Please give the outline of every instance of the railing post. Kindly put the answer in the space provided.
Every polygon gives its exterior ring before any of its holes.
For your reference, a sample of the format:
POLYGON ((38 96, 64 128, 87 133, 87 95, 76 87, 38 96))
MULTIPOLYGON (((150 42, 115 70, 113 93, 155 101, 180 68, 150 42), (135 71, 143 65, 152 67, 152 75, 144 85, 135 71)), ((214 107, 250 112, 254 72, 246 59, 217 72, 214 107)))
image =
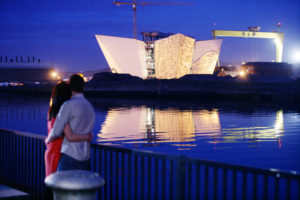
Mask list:
POLYGON ((184 161, 185 160, 185 156, 178 156, 176 160, 176 175, 175 173, 176 179, 175 178, 176 184, 176 200, 183 200, 185 196, 185 171, 186 165, 184 161))

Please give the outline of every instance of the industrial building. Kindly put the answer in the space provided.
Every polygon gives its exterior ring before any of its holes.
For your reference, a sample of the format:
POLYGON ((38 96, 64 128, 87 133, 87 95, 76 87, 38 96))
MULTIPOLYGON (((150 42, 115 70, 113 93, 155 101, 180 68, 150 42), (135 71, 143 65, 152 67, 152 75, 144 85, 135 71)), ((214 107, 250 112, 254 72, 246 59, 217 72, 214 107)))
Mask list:
POLYGON ((112 72, 119 73, 126 73, 143 78, 149 78, 168 79, 179 78, 187 74, 213 74, 220 51, 222 39, 202 41, 196 41, 194 38, 186 36, 182 34, 165 34, 158 32, 144 32, 142 33, 144 41, 134 39, 100 35, 96 35, 96 38, 112 72))
POLYGON ((24 83, 44 83, 55 82, 60 78, 57 72, 54 67, 47 66, 41 63, 40 59, 36 59, 35 56, 31 57, 28 56, 26 60, 23 56, 17 57, 19 56, 12 57, 4 56, 0 56, 0 83, 6 83, 11 85, 19 83, 23 84, 24 83))
POLYGON ((241 66, 241 71, 247 74, 266 76, 289 77, 291 77, 293 73, 293 70, 292 65, 284 62, 279 63, 277 62, 249 62, 241 66))
POLYGON ((8 66, 10 67, 0 67, 0 82, 17 82, 21 83, 48 82, 46 83, 57 81, 57 75, 54 68, 48 67, 32 67, 28 66, 24 67, 12 66, 8 66))

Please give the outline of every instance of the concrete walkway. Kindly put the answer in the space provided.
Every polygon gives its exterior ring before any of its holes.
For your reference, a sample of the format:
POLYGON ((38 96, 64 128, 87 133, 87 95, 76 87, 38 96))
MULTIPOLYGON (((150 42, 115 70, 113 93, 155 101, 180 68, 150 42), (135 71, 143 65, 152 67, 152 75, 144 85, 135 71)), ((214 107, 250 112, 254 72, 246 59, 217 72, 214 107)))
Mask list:
POLYGON ((2 200, 6 199, 4 200, 13 200, 11 199, 18 200, 20 199, 25 200, 30 199, 30 195, 29 194, 15 189, 7 186, 3 185, 0 184, 0 199, 2 200))

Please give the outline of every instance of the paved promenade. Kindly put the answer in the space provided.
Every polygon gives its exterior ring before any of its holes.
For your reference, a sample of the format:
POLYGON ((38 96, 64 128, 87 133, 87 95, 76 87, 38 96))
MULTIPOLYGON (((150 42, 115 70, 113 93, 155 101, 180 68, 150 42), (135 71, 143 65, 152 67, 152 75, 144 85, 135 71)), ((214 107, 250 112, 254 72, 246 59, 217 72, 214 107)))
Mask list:
POLYGON ((22 200, 30 199, 30 198, 29 194, 15 189, 7 186, 3 185, 0 184, 0 198, 1 200, 8 199, 6 200, 11 199, 18 200, 21 199, 19 200, 23 199, 22 200))

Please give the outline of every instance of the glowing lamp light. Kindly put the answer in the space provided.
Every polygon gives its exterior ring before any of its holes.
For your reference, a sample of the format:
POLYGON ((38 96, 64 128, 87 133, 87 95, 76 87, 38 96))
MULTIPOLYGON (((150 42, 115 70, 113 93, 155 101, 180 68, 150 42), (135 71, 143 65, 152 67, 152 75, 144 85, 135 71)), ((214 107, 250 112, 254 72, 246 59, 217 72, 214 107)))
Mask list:
POLYGON ((57 72, 53 71, 51 74, 52 77, 55 78, 57 77, 57 72))
POLYGON ((57 72, 56 71, 52 71, 51 74, 50 74, 53 79, 60 79, 61 78, 57 72))
POLYGON ((242 78, 243 77, 246 75, 245 71, 240 71, 239 74, 242 78))

